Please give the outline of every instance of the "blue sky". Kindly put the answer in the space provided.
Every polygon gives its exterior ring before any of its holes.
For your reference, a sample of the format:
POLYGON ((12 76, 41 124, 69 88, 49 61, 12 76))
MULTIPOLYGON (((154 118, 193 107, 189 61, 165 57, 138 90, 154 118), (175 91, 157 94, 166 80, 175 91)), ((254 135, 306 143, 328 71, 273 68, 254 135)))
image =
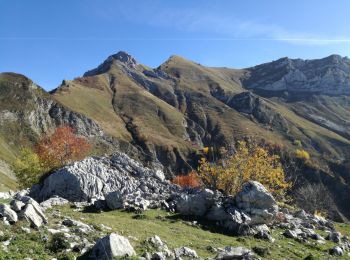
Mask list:
POLYGON ((11 71, 24 74, 46 89, 57 87, 63 79, 72 79, 95 67, 108 56, 120 50, 126 50, 140 62, 155 68, 171 55, 176 54, 209 66, 223 66, 237 68, 246 67, 284 57, 311 59, 324 57, 335 53, 345 56, 350 56, 350 1, 346 0, 329 1, 325 0, 304 0, 284 1, 280 0, 212 1, 187 0, 167 1, 130 0, 126 1, 112 0, 51 0, 0 0, 0 72, 11 71))

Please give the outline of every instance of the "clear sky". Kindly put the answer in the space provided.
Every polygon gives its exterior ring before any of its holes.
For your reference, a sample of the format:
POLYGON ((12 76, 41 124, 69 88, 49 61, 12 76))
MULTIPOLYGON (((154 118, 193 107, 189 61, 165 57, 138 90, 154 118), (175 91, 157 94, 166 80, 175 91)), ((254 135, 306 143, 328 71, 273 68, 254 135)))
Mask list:
POLYGON ((0 72, 11 71, 24 74, 46 89, 57 87, 63 79, 72 79, 97 66, 108 56, 120 50, 126 51, 135 57, 139 62, 156 68, 171 55, 176 54, 206 65, 239 68, 246 67, 288 56, 294 58, 321 58, 334 53, 350 57, 350 0, 344 0, 261 0, 229 1, 221 0, 213 1, 179 0, 173 1, 127 0, 0 0, 0 72))

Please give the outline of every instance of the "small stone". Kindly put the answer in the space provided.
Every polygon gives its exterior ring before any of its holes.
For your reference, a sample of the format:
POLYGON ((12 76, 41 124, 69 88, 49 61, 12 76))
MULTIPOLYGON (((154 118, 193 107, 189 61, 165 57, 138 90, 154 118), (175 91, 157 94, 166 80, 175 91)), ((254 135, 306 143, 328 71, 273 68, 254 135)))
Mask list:
POLYGON ((215 259, 219 260, 232 259, 244 259, 246 260, 253 259, 253 255, 251 251, 252 250, 247 249, 243 247, 235 247, 227 246, 229 247, 225 247, 225 249, 216 256, 215 259))
POLYGON ((251 249, 258 255, 262 257, 265 257, 270 254, 269 248, 264 247, 260 247, 256 246, 251 249))
POLYGON ((195 250, 190 249, 192 248, 185 247, 182 247, 174 249, 175 257, 185 257, 194 258, 198 258, 198 256, 195 250))
POLYGON ((285 232, 283 234, 285 237, 290 238, 296 239, 298 236, 296 232, 288 229, 289 230, 285 230, 285 232))
POLYGON ((153 252, 151 259, 154 260, 165 260, 167 259, 165 254, 162 252, 155 252, 154 254, 153 252))
POLYGON ((16 212, 20 212, 25 205, 26 204, 21 201, 16 200, 12 200, 10 204, 11 205, 11 209, 15 211, 16 212))
POLYGON ((335 247, 329 250, 329 253, 332 255, 337 256, 341 256, 343 255, 343 251, 339 246, 335 246, 335 247))

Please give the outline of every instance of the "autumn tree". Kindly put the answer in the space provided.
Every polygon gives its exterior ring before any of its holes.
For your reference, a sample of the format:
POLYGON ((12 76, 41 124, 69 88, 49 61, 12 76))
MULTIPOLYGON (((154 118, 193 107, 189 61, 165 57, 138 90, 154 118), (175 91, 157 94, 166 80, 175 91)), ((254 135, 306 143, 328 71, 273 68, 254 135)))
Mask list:
POLYGON ((38 155, 41 162, 47 167, 52 169, 57 168, 70 163, 73 161, 83 159, 89 152, 91 147, 86 138, 77 136, 74 132, 74 128, 64 126, 62 127, 56 128, 55 132, 51 135, 44 137, 36 146, 35 150, 38 155))
POLYGON ((26 188, 31 186, 39 181, 40 177, 47 171, 47 169, 40 160, 39 156, 35 152, 29 148, 22 148, 14 164, 14 171, 16 175, 17 179, 19 183, 22 188, 26 188))
POLYGON ((201 159, 198 170, 198 175, 204 185, 212 189, 219 189, 223 191, 227 194, 235 194, 240 190, 243 183, 250 180, 254 180, 261 183, 272 192, 275 196, 282 197, 287 189, 290 185, 285 179, 284 171, 280 162, 279 155, 271 154, 264 148, 255 144, 249 144, 244 141, 240 141, 234 154, 215 163, 210 163, 204 158, 201 159))

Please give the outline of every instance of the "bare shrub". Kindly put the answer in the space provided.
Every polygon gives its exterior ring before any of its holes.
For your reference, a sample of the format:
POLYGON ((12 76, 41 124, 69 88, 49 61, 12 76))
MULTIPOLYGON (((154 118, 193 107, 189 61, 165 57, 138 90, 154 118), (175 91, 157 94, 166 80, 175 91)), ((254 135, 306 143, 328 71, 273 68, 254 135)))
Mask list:
POLYGON ((294 198, 296 203, 299 207, 312 214, 317 212, 321 212, 328 215, 336 210, 332 195, 327 188, 322 183, 314 184, 309 183, 304 185, 296 190, 294 198))

